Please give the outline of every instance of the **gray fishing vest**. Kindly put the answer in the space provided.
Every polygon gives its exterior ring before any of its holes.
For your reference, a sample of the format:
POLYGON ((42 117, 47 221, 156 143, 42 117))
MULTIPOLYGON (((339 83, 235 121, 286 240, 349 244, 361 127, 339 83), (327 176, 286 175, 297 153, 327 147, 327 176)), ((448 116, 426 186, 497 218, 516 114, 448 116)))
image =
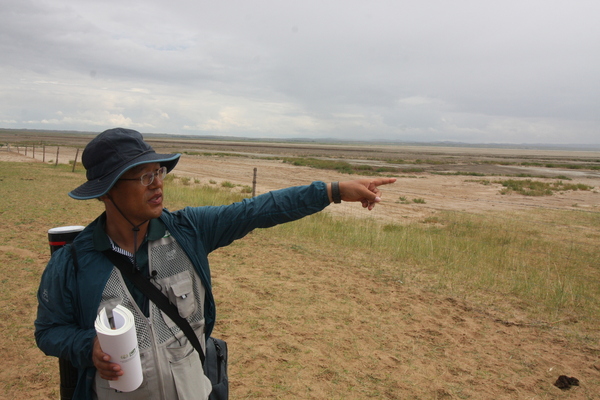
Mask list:
MULTIPOLYGON (((122 393, 110 388, 107 381, 103 379, 96 373, 94 391, 99 400, 112 399, 142 400, 167 399, 172 400, 207 399, 211 389, 210 381, 204 375, 200 357, 178 326, 150 301, 150 317, 145 317, 130 294, 119 270, 114 266, 112 272, 104 289, 100 309, 108 302, 116 299, 134 315, 136 331, 143 371, 143 382, 139 388, 132 392, 122 393)), ((189 259, 181 247, 167 231, 163 238, 148 243, 149 272, 156 271, 153 282, 177 307, 181 316, 186 318, 196 333, 204 349, 205 340, 204 331, 204 306, 205 290, 189 259)))

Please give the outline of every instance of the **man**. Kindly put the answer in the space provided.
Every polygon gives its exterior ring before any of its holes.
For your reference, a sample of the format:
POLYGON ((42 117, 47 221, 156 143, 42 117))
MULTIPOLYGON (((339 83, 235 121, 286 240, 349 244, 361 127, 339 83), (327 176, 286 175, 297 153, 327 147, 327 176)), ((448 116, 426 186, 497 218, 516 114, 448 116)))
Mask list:
POLYGON ((176 306, 180 316, 187 319, 203 346, 214 326, 216 314, 207 256, 212 251, 244 236, 255 228, 264 228, 295 220, 322 210, 332 202, 357 201, 370 210, 381 200, 378 186, 395 182, 394 178, 366 179, 328 184, 321 182, 271 192, 227 206, 211 207, 190 207, 174 212, 163 209, 163 178, 177 165, 180 155, 157 154, 143 139, 140 132, 119 128, 102 132, 88 144, 83 152, 82 161, 87 171, 87 181, 68 194, 76 200, 99 199, 104 203, 105 212, 83 230, 73 243, 74 252, 67 246, 54 253, 43 274, 38 294, 38 314, 35 324, 35 335, 38 346, 47 354, 70 360, 79 372, 74 399, 206 399, 211 391, 210 381, 203 375, 199 356, 180 329, 122 275, 104 253, 112 251, 128 256, 133 268, 137 269, 153 282, 176 306), (124 374, 119 365, 110 361, 110 355, 103 352, 97 339, 94 324, 98 311, 116 301, 130 310, 134 316, 144 378, 141 386, 133 392, 119 393, 109 387, 108 381, 117 379, 124 374))

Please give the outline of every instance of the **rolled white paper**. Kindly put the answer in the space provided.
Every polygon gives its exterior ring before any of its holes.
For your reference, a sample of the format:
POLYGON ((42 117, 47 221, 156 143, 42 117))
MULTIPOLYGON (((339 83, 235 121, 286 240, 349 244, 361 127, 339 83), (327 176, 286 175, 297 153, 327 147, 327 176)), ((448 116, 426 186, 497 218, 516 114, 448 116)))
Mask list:
POLYGON ((111 356, 111 362, 116 363, 120 365, 124 374, 115 381, 109 381, 110 387, 123 392, 130 392, 138 388, 141 384, 143 380, 143 376, 136 334, 134 317, 130 311, 121 305, 117 305, 113 310, 113 314, 115 329, 111 328, 107 316, 105 307, 101 310, 95 321, 95 328, 97 332, 98 339, 103 352, 111 356))

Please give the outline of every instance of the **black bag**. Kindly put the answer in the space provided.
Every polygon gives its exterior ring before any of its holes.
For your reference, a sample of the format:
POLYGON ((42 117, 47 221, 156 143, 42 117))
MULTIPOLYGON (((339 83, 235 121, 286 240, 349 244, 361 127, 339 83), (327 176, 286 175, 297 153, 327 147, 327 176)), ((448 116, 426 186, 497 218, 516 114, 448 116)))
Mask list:
POLYGON ((207 340, 206 347, 206 357, 203 366, 205 375, 208 377, 212 384, 212 391, 209 397, 209 400, 228 400, 228 385, 227 362, 228 351, 226 342, 220 339, 211 337, 207 340))
POLYGON ((110 250, 102 252, 121 272, 126 277, 160 309, 164 312, 179 326, 198 353, 202 362, 205 375, 210 379, 213 388, 208 400, 228 400, 227 347, 225 341, 211 337, 206 341, 206 357, 202 349, 199 340, 192 328, 186 319, 181 317, 177 309, 169 300, 165 295, 140 273, 132 268, 132 265, 127 261, 125 257, 110 250))

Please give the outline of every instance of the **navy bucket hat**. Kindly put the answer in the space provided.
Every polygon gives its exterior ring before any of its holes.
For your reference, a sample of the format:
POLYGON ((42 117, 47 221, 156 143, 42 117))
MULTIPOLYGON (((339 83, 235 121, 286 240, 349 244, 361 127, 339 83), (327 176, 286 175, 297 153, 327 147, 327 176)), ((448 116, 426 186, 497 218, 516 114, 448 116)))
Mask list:
POLYGON ((86 170, 87 182, 68 193, 70 197, 79 200, 93 199, 105 195, 126 171, 141 164, 156 162, 167 167, 168 173, 175 167, 179 160, 181 154, 157 154, 143 139, 142 135, 134 130, 119 128, 104 131, 87 144, 82 155, 82 163, 86 170))

